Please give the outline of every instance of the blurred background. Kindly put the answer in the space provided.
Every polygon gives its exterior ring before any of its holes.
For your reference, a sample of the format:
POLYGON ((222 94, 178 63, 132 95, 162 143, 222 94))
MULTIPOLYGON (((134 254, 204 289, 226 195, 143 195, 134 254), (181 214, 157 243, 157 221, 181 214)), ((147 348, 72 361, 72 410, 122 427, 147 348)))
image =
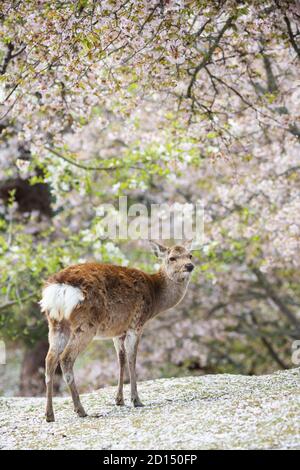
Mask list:
MULTIPOLYGON (((194 252, 196 266, 187 295, 180 305, 150 322, 141 341, 137 367, 139 380, 176 376, 225 373, 244 374, 262 374, 295 366, 292 360, 293 342, 300 338, 299 242, 300 238, 299 89, 299 2, 274 1, 150 2, 3 2, 0 8, 1 27, 0 64, 1 119, 0 166, 0 339, 6 343, 6 365, 0 365, 0 395, 42 395, 44 391, 44 361, 47 350, 47 325, 38 305, 43 281, 51 274, 68 265, 91 260, 133 266, 153 273, 158 267, 147 241, 119 240, 102 240, 101 204, 112 203, 117 209, 119 196, 128 196, 128 204, 141 203, 150 209, 151 204, 203 203, 205 239, 202 248, 194 252)), ((75 363, 79 391, 89 391, 117 381, 117 363, 112 341, 94 341, 75 363)), ((63 394, 67 390, 57 370, 56 393, 63 394)))

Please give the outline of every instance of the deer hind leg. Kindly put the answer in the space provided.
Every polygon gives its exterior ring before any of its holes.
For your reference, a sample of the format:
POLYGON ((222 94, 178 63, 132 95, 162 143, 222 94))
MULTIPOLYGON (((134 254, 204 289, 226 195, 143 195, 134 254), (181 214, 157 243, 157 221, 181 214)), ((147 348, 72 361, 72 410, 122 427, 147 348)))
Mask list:
POLYGON ((125 347, 127 358, 128 364, 130 377, 131 391, 131 401, 135 407, 140 407, 144 406, 140 400, 138 394, 137 390, 136 375, 136 362, 137 352, 140 336, 136 331, 132 330, 128 330, 126 335, 124 345, 125 343, 125 347))
POLYGON ((121 406, 125 405, 124 404, 123 388, 124 378, 124 373, 126 357, 124 341, 125 341, 125 335, 122 336, 113 338, 114 345, 117 353, 119 366, 118 388, 115 400, 116 405, 121 406))
POLYGON ((52 399, 53 393, 53 382, 54 376, 59 360, 59 356, 64 349, 68 341, 69 337, 69 331, 61 323, 55 326, 50 323, 49 326, 49 349, 46 358, 45 376, 46 382, 46 397, 47 401, 45 414, 47 422, 52 422, 55 420, 54 416, 52 399))
POLYGON ((78 327, 71 335, 68 343, 60 358, 60 363, 64 378, 66 383, 69 387, 73 402, 74 406, 74 411, 81 417, 85 417, 87 415, 80 401, 79 395, 77 389, 74 378, 73 367, 76 359, 79 353, 83 351, 92 339, 95 334, 95 328, 91 327, 87 328, 85 324, 84 326, 78 327))

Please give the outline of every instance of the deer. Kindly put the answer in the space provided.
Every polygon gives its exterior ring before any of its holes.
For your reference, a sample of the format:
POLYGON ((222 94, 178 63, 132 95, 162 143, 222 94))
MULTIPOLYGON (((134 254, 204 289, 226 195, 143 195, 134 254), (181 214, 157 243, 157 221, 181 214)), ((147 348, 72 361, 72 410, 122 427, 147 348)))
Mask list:
POLYGON ((70 266, 53 275, 45 282, 40 303, 41 311, 46 315, 49 331, 49 348, 45 363, 46 401, 46 421, 51 423, 55 420, 52 401, 53 391, 53 381, 56 368, 60 364, 64 379, 70 391, 75 411, 80 418, 88 416, 81 403, 74 378, 73 367, 77 357, 95 337, 112 339, 116 350, 119 367, 118 382, 115 404, 122 407, 125 403, 123 394, 124 372, 127 358, 130 383, 131 401, 134 407, 144 406, 139 397, 137 388, 136 363, 138 346, 144 327, 149 320, 177 305, 185 296, 194 266, 189 241, 169 248, 158 242, 150 241, 154 252, 160 260, 160 268, 155 274, 149 274, 135 268, 90 262, 70 266))

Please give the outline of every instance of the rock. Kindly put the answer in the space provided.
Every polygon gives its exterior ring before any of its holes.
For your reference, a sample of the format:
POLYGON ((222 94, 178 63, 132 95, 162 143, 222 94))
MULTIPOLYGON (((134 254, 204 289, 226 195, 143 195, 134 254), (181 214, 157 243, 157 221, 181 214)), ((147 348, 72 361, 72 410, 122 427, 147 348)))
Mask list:
POLYGON ((82 401, 88 413, 99 417, 80 418, 74 413, 70 398, 54 398, 56 422, 47 424, 44 417, 44 398, 2 398, 0 408, 0 423, 1 429, 0 448, 5 449, 254 449, 300 449, 300 368, 289 370, 265 376, 215 375, 155 380, 140 383, 139 387, 141 398, 146 406, 142 408, 132 408, 129 404, 129 386, 125 388, 128 406, 118 407, 114 405, 115 387, 109 387, 90 394, 82 395, 82 401))

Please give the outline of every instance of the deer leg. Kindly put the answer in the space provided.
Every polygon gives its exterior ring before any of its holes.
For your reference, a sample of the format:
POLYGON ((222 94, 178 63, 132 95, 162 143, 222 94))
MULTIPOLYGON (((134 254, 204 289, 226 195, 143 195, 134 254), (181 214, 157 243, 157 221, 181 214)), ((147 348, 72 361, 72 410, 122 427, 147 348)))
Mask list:
POLYGON ((114 345, 117 353, 119 366, 119 370, 118 385, 117 392, 115 400, 116 405, 121 406, 125 405, 124 404, 123 387, 124 378, 125 360, 126 358, 125 353, 125 349, 124 344, 125 336, 123 336, 119 337, 113 338, 114 345))
POLYGON ((130 377, 131 391, 131 400, 135 408, 136 407, 140 407, 144 406, 140 400, 138 394, 137 390, 136 375, 136 362, 137 350, 140 336, 133 330, 129 330, 125 338, 125 347, 127 358, 129 370, 130 377))
POLYGON ((49 328, 49 350, 46 357, 45 375, 46 387, 46 397, 47 401, 46 408, 46 414, 45 412, 47 422, 52 422, 55 420, 54 416, 52 400, 53 392, 53 382, 54 376, 59 360, 59 355, 64 348, 68 340, 68 335, 66 331, 61 330, 60 326, 54 328, 50 323, 49 328))
POLYGON ((72 398, 74 406, 74 411, 81 417, 87 416, 87 414, 82 406, 75 382, 74 378, 73 367, 76 359, 79 353, 82 352, 94 336, 95 332, 94 330, 84 331, 79 327, 71 336, 69 341, 65 349, 60 358, 60 363, 65 381, 69 388, 72 398))

